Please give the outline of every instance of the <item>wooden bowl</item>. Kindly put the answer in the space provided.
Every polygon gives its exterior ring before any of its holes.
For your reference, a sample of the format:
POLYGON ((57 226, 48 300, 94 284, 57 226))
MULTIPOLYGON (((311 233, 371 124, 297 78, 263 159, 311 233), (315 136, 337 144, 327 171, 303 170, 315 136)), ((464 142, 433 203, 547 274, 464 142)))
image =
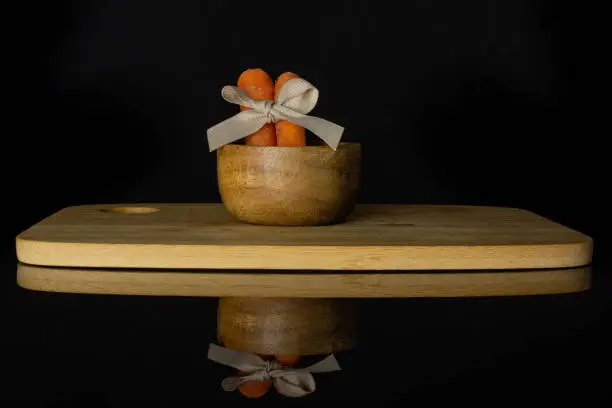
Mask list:
POLYGON ((242 145, 226 145, 219 149, 217 155, 217 166, 219 190, 224 206, 231 215, 237 219, 252 224, 290 226, 306 226, 325 225, 343 222, 354 209, 360 179, 361 147, 359 143, 341 143, 335 152, 327 146, 265 147, 242 145))

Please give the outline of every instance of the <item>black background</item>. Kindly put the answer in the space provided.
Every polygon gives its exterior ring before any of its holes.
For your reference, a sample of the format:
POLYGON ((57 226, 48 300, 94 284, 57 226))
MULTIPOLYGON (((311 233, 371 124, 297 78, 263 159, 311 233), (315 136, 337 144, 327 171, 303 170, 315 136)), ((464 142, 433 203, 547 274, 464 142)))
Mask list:
POLYGON ((584 84, 573 8, 558 1, 408 1, 246 2, 228 1, 105 1, 21 2, 7 13, 16 75, 6 79, 5 99, 9 105, 0 153, 5 192, 2 242, 3 314, 3 362, 6 407, 203 406, 241 402, 255 405, 277 401, 295 406, 342 400, 356 407, 395 404, 551 405, 564 402, 603 407, 610 376, 609 336, 604 332, 610 307, 609 257, 601 249, 610 239, 596 233, 595 202, 607 178, 596 170, 596 134, 587 130, 584 117, 577 115, 585 101, 578 96, 584 84), (365 152, 361 202, 501 205, 528 209, 596 238, 594 289, 573 295, 468 299, 405 299, 364 302, 359 348, 340 356, 345 372, 318 377, 319 391, 303 400, 287 400, 270 394, 258 402, 219 390, 223 369, 205 360, 206 344, 215 339, 215 299, 90 296, 28 292, 15 286, 14 236, 46 216, 68 205, 119 202, 218 202, 214 154, 208 153, 205 130, 237 111, 219 97, 221 86, 234 83, 243 69, 260 66, 274 77, 287 70, 295 71, 321 89, 321 97, 314 113, 346 127, 345 140, 361 141, 365 152))

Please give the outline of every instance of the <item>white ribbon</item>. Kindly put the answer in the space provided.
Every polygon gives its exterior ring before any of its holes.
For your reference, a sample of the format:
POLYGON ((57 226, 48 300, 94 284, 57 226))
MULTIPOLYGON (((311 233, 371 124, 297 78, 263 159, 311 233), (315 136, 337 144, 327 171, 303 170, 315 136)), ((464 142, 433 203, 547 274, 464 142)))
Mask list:
POLYGON ((233 142, 254 133, 267 123, 275 123, 281 120, 287 120, 308 129, 320 138, 335 151, 344 131, 343 127, 318 117, 307 115, 316 105, 319 93, 318 89, 304 79, 294 78, 286 82, 275 97, 275 101, 253 99, 242 89, 232 86, 226 86, 222 88, 222 96, 225 101, 238 105, 245 106, 252 109, 243 111, 221 122, 207 130, 207 135, 210 152, 222 146, 233 142))
POLYGON ((316 387, 314 379, 311 373, 317 373, 337 371, 342 370, 333 354, 321 361, 308 367, 297 369, 285 366, 276 361, 266 361, 258 356, 240 351, 223 348, 214 344, 210 344, 208 354, 209 359, 218 363, 235 368, 248 374, 244 376, 234 376, 225 378, 221 385, 225 391, 233 391, 243 384, 250 381, 272 381, 278 392, 289 397, 302 397, 315 391, 316 387))

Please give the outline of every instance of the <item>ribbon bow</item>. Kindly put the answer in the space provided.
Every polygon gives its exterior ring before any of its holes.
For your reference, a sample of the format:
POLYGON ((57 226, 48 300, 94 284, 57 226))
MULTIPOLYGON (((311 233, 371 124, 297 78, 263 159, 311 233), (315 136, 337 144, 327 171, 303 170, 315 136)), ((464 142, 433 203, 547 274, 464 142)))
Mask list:
POLYGON ((302 397, 315 391, 315 382, 311 373, 331 372, 341 370, 340 366, 332 354, 323 360, 306 368, 297 369, 285 366, 276 361, 266 361, 256 355, 224 348, 210 343, 208 354, 209 359, 218 363, 235 368, 248 374, 244 376, 234 376, 225 378, 221 384, 224 391, 233 391, 243 384, 250 381, 262 381, 271 380, 278 392, 289 397, 302 397))
POLYGON ((335 151, 345 128, 321 118, 307 115, 316 105, 319 93, 318 89, 304 79, 294 78, 286 82, 275 97, 275 101, 253 99, 242 89, 232 86, 224 86, 221 93, 224 100, 237 105, 245 106, 252 109, 243 111, 208 129, 207 134, 210 152, 224 145, 228 144, 254 133, 267 123, 275 123, 281 120, 287 120, 308 129, 320 138, 335 151))

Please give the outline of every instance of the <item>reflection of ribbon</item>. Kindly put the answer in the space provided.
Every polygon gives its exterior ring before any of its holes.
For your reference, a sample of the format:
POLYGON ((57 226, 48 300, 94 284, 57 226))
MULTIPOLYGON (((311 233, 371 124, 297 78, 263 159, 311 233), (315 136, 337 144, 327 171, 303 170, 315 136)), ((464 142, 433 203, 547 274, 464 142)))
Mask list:
POLYGON ((225 86, 222 90, 222 98, 228 102, 238 105, 245 106, 252 109, 243 111, 208 129, 207 134, 210 152, 224 145, 228 144, 254 133, 267 123, 275 123, 281 120, 287 120, 308 129, 320 138, 335 151, 345 128, 320 118, 306 115, 316 106, 319 93, 317 88, 302 78, 293 78, 285 83, 275 97, 275 101, 263 100, 254 100, 242 89, 232 86, 225 86))
POLYGON ((250 381, 262 381, 269 380, 273 382, 278 392, 288 397, 302 397, 315 391, 315 382, 311 373, 321 373, 342 370, 334 356, 330 355, 323 360, 306 368, 297 369, 285 366, 276 361, 265 361, 258 356, 252 354, 224 348, 210 343, 208 354, 209 359, 218 363, 235 368, 248 374, 244 376, 237 376, 225 378, 222 382, 222 386, 225 391, 233 391, 243 384, 250 381))

